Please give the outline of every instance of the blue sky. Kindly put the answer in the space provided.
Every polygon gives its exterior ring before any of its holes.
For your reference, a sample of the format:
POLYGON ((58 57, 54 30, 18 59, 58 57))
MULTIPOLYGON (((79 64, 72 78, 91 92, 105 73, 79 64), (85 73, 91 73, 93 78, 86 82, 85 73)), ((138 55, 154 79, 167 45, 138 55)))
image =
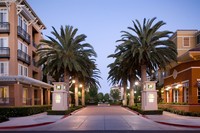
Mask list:
POLYGON ((174 32, 178 29, 196 29, 200 30, 200 0, 27 0, 27 1, 46 26, 48 28, 42 32, 45 35, 51 35, 52 27, 53 25, 58 31, 61 25, 71 25, 79 29, 78 34, 83 34, 87 35, 86 42, 90 43, 94 48, 98 55, 97 60, 98 67, 101 71, 101 77, 104 78, 100 81, 102 88, 98 91, 105 93, 110 92, 110 87, 107 81, 108 74, 108 70, 107 65, 111 63, 113 60, 106 57, 113 53, 117 44, 116 40, 120 39, 121 34, 120 31, 127 30, 127 26, 132 26, 132 20, 139 19, 137 20, 141 21, 145 18, 150 18, 157 17, 157 21, 162 20, 167 23, 161 30, 170 30, 174 32))

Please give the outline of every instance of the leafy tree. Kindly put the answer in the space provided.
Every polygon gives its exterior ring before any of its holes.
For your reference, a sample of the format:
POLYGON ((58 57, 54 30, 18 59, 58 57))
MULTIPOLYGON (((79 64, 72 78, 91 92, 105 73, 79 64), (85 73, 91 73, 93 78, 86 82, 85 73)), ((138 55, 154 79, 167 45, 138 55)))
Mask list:
POLYGON ((120 93, 118 89, 112 89, 110 92, 110 94, 114 101, 116 101, 120 99, 120 93))
POLYGON ((98 101, 103 101, 104 96, 102 92, 98 93, 98 101))
POLYGON ((107 92, 104 96, 104 100, 108 102, 110 97, 108 93, 107 92))

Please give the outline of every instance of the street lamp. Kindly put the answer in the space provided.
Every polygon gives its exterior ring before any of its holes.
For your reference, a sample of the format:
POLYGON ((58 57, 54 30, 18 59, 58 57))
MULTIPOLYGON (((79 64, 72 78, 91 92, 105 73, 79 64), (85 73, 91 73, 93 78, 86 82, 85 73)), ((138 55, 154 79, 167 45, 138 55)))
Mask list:
POLYGON ((137 80, 135 83, 136 86, 140 84, 139 83, 137 80))
POLYGON ((81 84, 78 86, 81 88, 84 86, 81 84))

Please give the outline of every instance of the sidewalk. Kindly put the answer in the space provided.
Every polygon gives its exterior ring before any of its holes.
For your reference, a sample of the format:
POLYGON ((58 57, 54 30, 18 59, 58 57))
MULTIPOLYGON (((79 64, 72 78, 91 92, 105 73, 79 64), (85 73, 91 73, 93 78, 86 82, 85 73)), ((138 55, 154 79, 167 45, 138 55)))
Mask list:
POLYGON ((7 129, 18 128, 22 128, 38 126, 50 124, 55 122, 63 118, 65 116, 61 115, 47 115, 47 113, 45 112, 43 113, 42 113, 30 116, 20 117, 13 117, 9 118, 9 121, 4 122, 0 123, 0 129, 7 129))
POLYGON ((152 120, 153 121, 154 121, 161 124, 176 126, 183 127, 196 128, 200 128, 200 117, 199 117, 183 116, 171 113, 164 111, 163 110, 163 115, 147 115, 143 116, 145 117, 152 120))

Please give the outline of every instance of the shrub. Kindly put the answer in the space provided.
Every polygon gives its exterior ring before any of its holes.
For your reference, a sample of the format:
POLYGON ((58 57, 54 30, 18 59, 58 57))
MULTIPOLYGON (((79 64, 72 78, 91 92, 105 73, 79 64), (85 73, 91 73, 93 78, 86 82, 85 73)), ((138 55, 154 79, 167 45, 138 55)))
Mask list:
POLYGON ((2 114, 8 117, 16 117, 23 116, 27 116, 40 113, 43 112, 44 112, 50 109, 52 107, 49 105, 40 105, 38 106, 32 106, 16 107, 1 107, 0 110, 0 114, 2 114))
POLYGON ((5 121, 9 120, 7 116, 3 115, 0 115, 0 123, 5 121))
POLYGON ((79 109, 83 107, 84 106, 77 106, 75 107, 71 107, 67 110, 61 111, 57 110, 59 111, 55 110, 48 110, 47 113, 49 115, 67 115, 73 112, 74 111, 79 109))
POLYGON ((146 115, 159 115, 163 113, 163 110, 159 109, 160 110, 141 110, 141 107, 139 106, 134 106, 132 107, 128 107, 131 109, 141 114, 146 115))

